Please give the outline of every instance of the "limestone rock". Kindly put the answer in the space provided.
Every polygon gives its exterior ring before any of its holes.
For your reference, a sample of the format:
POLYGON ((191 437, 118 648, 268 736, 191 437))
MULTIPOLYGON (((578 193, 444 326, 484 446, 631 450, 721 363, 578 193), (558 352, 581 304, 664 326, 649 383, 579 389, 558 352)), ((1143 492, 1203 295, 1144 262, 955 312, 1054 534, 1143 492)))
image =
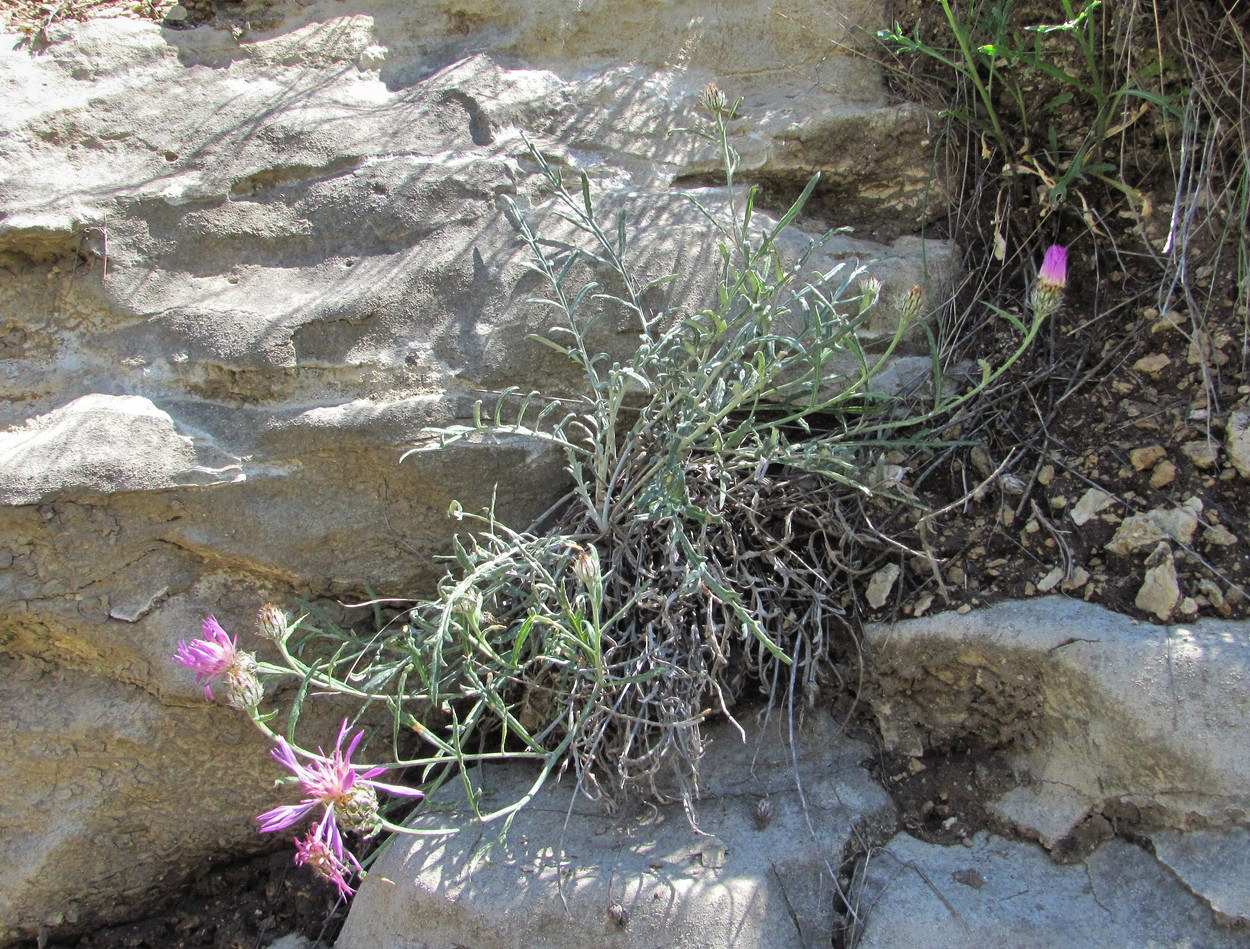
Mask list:
POLYGON ((927 949, 934 946, 973 949, 988 946, 1030 947, 1073 946, 1109 947, 1159 945, 1245 946, 1243 934, 1216 929, 1206 908, 1146 852, 1118 839, 1102 846, 1081 866, 1056 866, 1038 846, 981 833, 974 836, 971 848, 935 846, 901 834, 868 862, 866 880, 858 902, 865 907, 861 946, 866 949, 927 949))
MULTIPOLYGON (((1244 741, 1250 698, 1243 684, 1250 675, 1250 623, 1207 620, 1181 626, 1154 627, 1077 600, 1054 597, 995 605, 963 616, 950 612, 865 629, 868 700, 889 751, 917 757, 953 748, 1000 749, 1017 774, 1028 775, 1035 787, 1062 786, 1077 796, 1065 795, 1062 819, 1115 802, 1130 802, 1159 827, 1186 828, 1199 821, 1217 827, 1235 823, 1250 810, 1250 746, 1244 741)), ((1064 836, 1054 821, 1033 824, 1053 839, 1064 836)))
POLYGON ((1232 410, 1226 424, 1224 447, 1230 461, 1241 477, 1250 479, 1250 405, 1242 404, 1232 410))
MULTIPOLYGON (((892 804, 858 764, 869 748, 845 738, 828 714, 812 715, 791 749, 786 718, 775 713, 766 729, 750 724, 745 745, 730 727, 712 729, 712 746, 703 761, 703 795, 697 806, 698 827, 712 838, 693 833, 679 804, 614 817, 574 794, 567 779, 519 812, 506 840, 487 863, 471 858, 493 829, 473 824, 472 814, 446 798, 412 825, 427 829, 459 820, 466 829, 450 837, 396 838, 361 886, 336 946, 351 949, 416 942, 431 949, 456 946, 580 948, 586 946, 783 947, 830 944, 834 930, 834 885, 829 875, 830 855, 840 854, 853 833, 878 833, 893 822, 892 804), (758 800, 771 801, 774 816, 762 829, 756 817, 758 800), (800 798, 793 765, 796 759, 806 801, 800 798)), ((512 766, 492 769, 479 778, 490 791, 485 807, 496 807, 523 795, 535 779, 533 771, 512 766)))
POLYGON ((1135 605, 1143 611, 1152 613, 1162 621, 1166 621, 1175 609, 1181 594, 1173 556, 1167 544, 1162 542, 1146 564, 1148 568, 1135 600, 1135 605))
POLYGON ((1212 911, 1225 922, 1245 924, 1250 921, 1250 832, 1243 828, 1226 828, 1221 830, 1159 831, 1149 835, 1157 859, 1171 870, 1192 891, 1211 907, 1212 911))
MULTIPOLYGON (((0 35, 0 562, 0 638, 9 664, 49 670, 4 699, 11 739, 0 753, 0 776, 9 790, 7 872, 0 886, 0 941, 50 925, 52 938, 138 910, 152 886, 172 884, 202 862, 270 842, 256 837, 248 814, 271 804, 263 743, 226 710, 209 708, 171 652, 210 611, 245 639, 259 604, 429 590, 454 527, 444 515, 453 497, 522 527, 564 491, 560 459, 526 439, 470 442, 396 461, 425 427, 470 418, 474 400, 506 386, 572 392, 580 382, 568 361, 526 340, 551 328, 502 205, 512 198, 555 239, 576 236, 545 204, 525 139, 571 173, 586 169, 606 215, 627 212, 635 267, 649 278, 677 272, 648 305, 705 304, 719 257, 689 196, 723 207, 711 151, 667 129, 687 123, 701 86, 713 80, 745 101, 732 133, 743 158, 738 177, 778 197, 756 215, 764 228, 817 170, 825 173, 789 253, 829 227, 855 226, 812 259, 821 268, 868 266, 891 289, 929 282, 935 300, 958 257, 951 245, 912 237, 944 198, 929 176, 927 114, 891 100, 876 68, 853 50, 881 21, 878 2, 799 0, 780 17, 768 2, 739 3, 731 16, 692 17, 687 6, 642 0, 476 3, 431 0, 313 0, 274 8, 288 19, 266 30, 176 29, 122 18, 51 24, 39 55, 0 35), (49 800, 65 791, 72 799, 53 827, 49 800)), ((612 315, 594 345, 624 356, 637 344, 636 326, 612 315)), ((898 312, 884 305, 865 331, 869 347, 890 339, 898 312)), ((912 357, 924 349, 920 333, 898 351, 912 357)))
POLYGON ((1148 547, 1153 548, 1161 541, 1169 538, 1185 545, 1192 543, 1202 508, 1202 501, 1197 498, 1190 498, 1182 505, 1169 509, 1160 508, 1125 518, 1110 541, 1104 548, 1125 557, 1148 547))
POLYGON ((896 564, 892 563, 886 565, 875 572, 870 579, 866 593, 866 598, 870 606, 874 609, 880 609, 886 602, 894 585, 900 574, 900 567, 896 564))

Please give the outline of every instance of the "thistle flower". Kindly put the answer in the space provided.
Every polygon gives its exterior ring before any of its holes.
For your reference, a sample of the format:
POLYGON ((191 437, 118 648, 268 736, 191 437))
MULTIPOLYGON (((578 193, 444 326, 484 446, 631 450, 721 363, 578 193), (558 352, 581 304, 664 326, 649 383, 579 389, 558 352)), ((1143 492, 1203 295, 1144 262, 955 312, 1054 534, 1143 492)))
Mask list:
POLYGON ((203 639, 179 642, 173 659, 196 673, 197 682, 204 685, 205 695, 208 700, 214 700, 210 682, 217 677, 225 677, 227 684, 227 701, 232 707, 244 709, 254 707, 263 696, 263 689, 256 677, 255 655, 237 649, 237 637, 231 639, 212 615, 202 622, 203 639))
POLYGON ((882 280, 872 275, 866 275, 859 280, 860 293, 859 306, 859 315, 863 314, 877 302, 882 286, 882 280))
POLYGON ((1059 308, 1063 291, 1066 286, 1067 250, 1065 246, 1054 244, 1047 249, 1040 271, 1030 293, 1029 302, 1036 317, 1040 319, 1050 316, 1059 308))
POLYGON ((264 696, 264 689, 256 675, 256 661, 251 653, 239 652, 234 665, 226 671, 226 701, 231 707, 241 711, 252 709, 259 705, 264 696))
POLYGON ((378 828, 378 789, 400 796, 423 797, 423 793, 413 789, 376 782, 371 779, 386 770, 383 766, 361 771, 349 760, 365 734, 363 730, 357 733, 343 752, 342 745, 349 723, 344 719, 332 755, 311 756, 309 765, 301 764, 289 744, 282 738, 277 739, 278 748, 271 751, 273 757, 293 772, 299 780, 305 796, 299 804, 284 805, 259 815, 260 832, 270 832, 285 829, 297 823, 308 813, 319 806, 324 806, 325 810, 320 826, 323 838, 341 859, 342 853, 338 821, 344 830, 371 832, 378 828))
POLYGON ((597 591, 601 593, 603 580, 599 555, 597 549, 592 545, 588 545, 582 552, 576 555, 571 564, 571 570, 581 585, 593 594, 597 591))
POLYGON ((343 849, 338 830, 331 818, 327 816, 317 823, 305 837, 296 840, 294 863, 298 866, 309 866, 319 876, 335 885, 343 897, 351 896, 354 892, 347 882, 348 877, 362 871, 362 867, 351 852, 343 849))
POLYGON ((919 315, 923 302, 923 289, 918 285, 913 285, 908 290, 899 300, 897 305, 901 325, 905 326, 913 322, 919 315))
POLYGON ((276 606, 272 604, 265 604, 259 611, 257 617, 258 630, 261 635, 279 644, 284 643, 290 634, 290 627, 285 614, 276 606))
POLYGON ((726 112, 728 108, 726 96, 722 90, 712 83, 708 83, 702 91, 699 97, 699 105, 714 118, 726 112))

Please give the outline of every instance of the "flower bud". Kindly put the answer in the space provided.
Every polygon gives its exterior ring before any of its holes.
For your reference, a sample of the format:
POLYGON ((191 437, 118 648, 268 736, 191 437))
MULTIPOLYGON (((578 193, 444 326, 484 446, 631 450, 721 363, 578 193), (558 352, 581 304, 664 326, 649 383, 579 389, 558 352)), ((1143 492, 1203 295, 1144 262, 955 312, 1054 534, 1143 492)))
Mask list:
POLYGON ((595 604, 601 604, 603 596, 603 579, 600 559, 596 548, 592 544, 588 546, 572 560, 571 570, 578 581, 586 590, 595 604))
POLYGON ((860 291, 859 310, 860 316, 876 303, 879 297, 882 286, 882 280, 872 275, 865 275, 859 282, 860 291))
POLYGON ((914 285, 898 300, 898 309, 900 325, 905 326, 915 321, 920 313, 924 300, 922 288, 918 285, 914 285))
POLYGON ((708 114, 714 118, 726 112, 728 107, 725 94, 714 83, 707 83, 699 97, 699 104, 708 114))
POLYGON ((266 604, 259 610, 257 618, 258 629, 261 635, 280 644, 285 642, 290 633, 290 627, 285 614, 276 606, 272 604, 266 604))
POLYGON ((1061 245, 1051 245, 1046 252, 1043 263, 1029 296, 1030 306, 1036 318, 1043 319, 1057 311, 1060 305, 1063 291, 1066 286, 1067 248, 1061 245))

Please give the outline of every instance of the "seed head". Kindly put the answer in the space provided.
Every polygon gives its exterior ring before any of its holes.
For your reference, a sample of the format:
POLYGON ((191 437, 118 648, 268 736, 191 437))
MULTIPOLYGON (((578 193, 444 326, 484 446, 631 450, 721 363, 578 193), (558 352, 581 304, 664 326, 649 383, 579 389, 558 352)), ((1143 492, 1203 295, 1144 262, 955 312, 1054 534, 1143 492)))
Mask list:
POLYGON ((593 545, 588 545, 582 552, 576 555, 572 562, 571 569, 574 575, 582 586, 594 596, 601 595, 603 581, 600 560, 597 550, 593 545))
POLYGON ((775 806, 769 798, 765 797, 760 799, 756 805, 754 815, 756 826, 758 830, 764 830, 771 822, 775 814, 775 806))

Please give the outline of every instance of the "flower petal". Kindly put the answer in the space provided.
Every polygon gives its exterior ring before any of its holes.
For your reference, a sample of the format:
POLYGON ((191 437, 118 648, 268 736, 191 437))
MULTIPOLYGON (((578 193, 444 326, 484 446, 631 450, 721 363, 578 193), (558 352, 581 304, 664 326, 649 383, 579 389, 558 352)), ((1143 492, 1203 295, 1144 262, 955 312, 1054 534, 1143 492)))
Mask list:
POLYGON ((415 789, 383 783, 370 781, 369 783, 375 788, 382 790, 394 795, 410 797, 425 797, 424 792, 415 789))
POLYGON ((260 832, 272 832, 290 827, 297 823, 320 802, 313 799, 309 799, 294 805, 283 805, 259 815, 256 820, 261 823, 260 832))

